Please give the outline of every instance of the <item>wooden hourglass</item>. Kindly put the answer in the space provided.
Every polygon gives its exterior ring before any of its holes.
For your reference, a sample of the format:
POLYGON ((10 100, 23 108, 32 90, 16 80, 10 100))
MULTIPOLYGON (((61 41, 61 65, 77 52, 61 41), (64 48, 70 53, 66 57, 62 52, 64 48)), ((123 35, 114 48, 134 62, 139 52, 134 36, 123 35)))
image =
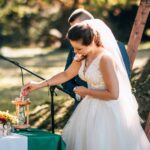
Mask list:
POLYGON ((29 106, 31 103, 29 99, 25 99, 25 98, 21 96, 22 97, 18 97, 14 100, 12 102, 16 107, 16 115, 18 119, 17 125, 16 123, 14 126, 15 128, 20 129, 28 128, 30 127, 29 122, 29 106))

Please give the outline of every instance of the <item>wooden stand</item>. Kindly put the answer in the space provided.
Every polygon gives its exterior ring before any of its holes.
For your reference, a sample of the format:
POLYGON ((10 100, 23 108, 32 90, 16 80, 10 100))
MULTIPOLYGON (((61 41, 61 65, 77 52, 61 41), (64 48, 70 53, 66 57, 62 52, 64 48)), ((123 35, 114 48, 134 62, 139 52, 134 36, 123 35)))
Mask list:
POLYGON ((17 98, 13 101, 12 102, 16 107, 16 115, 18 119, 18 123, 15 125, 14 126, 15 128, 20 129, 29 128, 30 127, 29 122, 29 105, 32 103, 28 100, 30 99, 24 100, 21 99, 23 98, 17 98), (24 122, 20 123, 21 113, 25 113, 23 114, 24 116, 23 115, 24 118, 24 122), (20 112, 23 111, 25 112, 20 112))

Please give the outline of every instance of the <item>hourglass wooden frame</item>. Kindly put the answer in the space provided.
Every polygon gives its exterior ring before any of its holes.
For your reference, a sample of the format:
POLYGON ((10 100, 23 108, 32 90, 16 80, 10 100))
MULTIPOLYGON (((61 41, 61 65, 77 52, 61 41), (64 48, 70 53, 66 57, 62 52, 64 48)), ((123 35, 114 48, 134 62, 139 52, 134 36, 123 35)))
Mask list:
POLYGON ((29 106, 31 103, 29 99, 23 100, 21 99, 23 98, 17 98, 11 102, 15 105, 16 109, 16 115, 18 119, 18 123, 14 125, 15 128, 20 129, 29 128, 30 127, 29 122, 29 106), (25 122, 22 124, 19 123, 20 115, 20 111, 21 107, 24 107, 25 108, 24 112, 25 110, 24 114, 25 112, 24 116, 25 114, 24 118, 25 116, 25 122))

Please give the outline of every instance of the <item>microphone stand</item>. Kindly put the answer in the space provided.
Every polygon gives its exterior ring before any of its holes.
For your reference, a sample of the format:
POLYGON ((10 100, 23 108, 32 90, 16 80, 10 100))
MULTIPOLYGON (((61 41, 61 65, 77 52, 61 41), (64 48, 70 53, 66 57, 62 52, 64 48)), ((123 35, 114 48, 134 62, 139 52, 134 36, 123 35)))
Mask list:
MULTIPOLYGON (((55 90, 56 88, 67 94, 69 94, 69 92, 60 87, 61 86, 56 85, 54 86, 49 87, 49 89, 51 97, 51 102, 50 106, 51 114, 51 121, 52 133, 56 132, 55 131, 55 127, 54 114, 54 96, 55 90)), ((16 61, 14 61, 8 58, 1 55, 0 54, 0 58, 11 63, 20 68, 21 68, 21 72, 22 70, 22 69, 35 76, 41 79, 41 80, 45 80, 44 78, 29 70, 23 66, 21 65, 16 61)), ((23 71, 22 73, 22 83, 23 81, 23 71)))

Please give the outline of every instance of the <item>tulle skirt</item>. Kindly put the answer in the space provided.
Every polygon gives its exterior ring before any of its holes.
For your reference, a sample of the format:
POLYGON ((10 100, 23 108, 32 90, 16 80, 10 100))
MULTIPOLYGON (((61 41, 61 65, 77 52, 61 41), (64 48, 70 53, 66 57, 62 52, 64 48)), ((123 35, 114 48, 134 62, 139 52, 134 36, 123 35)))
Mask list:
POLYGON ((105 101, 93 98, 87 95, 80 103, 69 120, 64 129, 62 137, 66 144, 68 150, 150 150, 150 144, 145 134, 145 133, 140 124, 139 117, 137 113, 135 113, 127 107, 121 105, 119 100, 105 101))

